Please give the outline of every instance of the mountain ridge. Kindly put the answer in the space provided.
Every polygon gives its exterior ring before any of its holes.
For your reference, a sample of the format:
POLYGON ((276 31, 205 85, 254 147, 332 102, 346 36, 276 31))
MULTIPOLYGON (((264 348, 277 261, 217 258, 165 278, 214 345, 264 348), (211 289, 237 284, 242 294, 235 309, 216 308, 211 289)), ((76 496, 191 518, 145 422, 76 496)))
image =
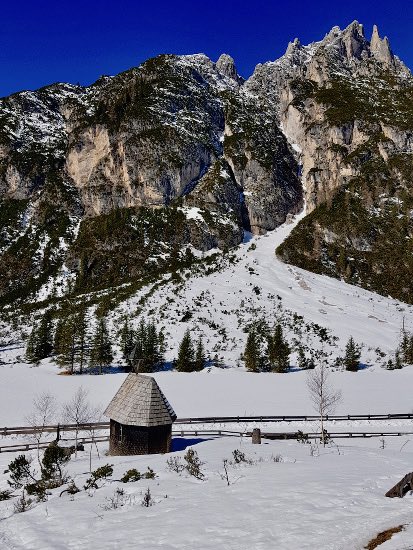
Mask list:
MULTIPOLYGON (((387 288, 370 279, 367 272, 347 259, 354 255, 354 243, 364 243, 365 252, 372 247, 370 222, 367 238, 360 226, 347 247, 331 243, 333 233, 320 225, 319 210, 330 206, 338 193, 359 178, 375 163, 381 165, 380 190, 394 180, 410 196, 409 162, 404 157, 413 151, 411 112, 413 83, 409 69, 392 53, 387 37, 382 39, 375 25, 370 42, 365 38, 363 26, 355 21, 343 30, 335 26, 322 40, 303 47, 297 38, 288 45, 285 55, 275 61, 258 65, 247 81, 238 75, 233 58, 223 53, 215 63, 203 54, 158 56, 113 77, 102 77, 89 87, 58 83, 32 92, 21 92, 0 100, 0 254, 2 259, 0 297, 4 304, 19 300, 32 300, 45 285, 54 296, 120 284, 141 277, 150 256, 156 254, 150 272, 155 278, 190 261, 190 246, 202 251, 232 248, 242 242, 244 230, 259 235, 276 228, 305 205, 309 215, 277 252, 285 261, 384 293, 387 288), (149 223, 155 236, 166 222, 173 225, 167 242, 144 243, 137 228, 149 223), (125 249, 136 259, 135 268, 124 254, 125 249), (309 232, 318 238, 309 241, 304 234, 309 232)), ((392 288, 393 295, 411 302, 411 293, 392 288)), ((378 190, 367 205, 377 210, 378 190)), ((407 276, 405 272, 397 286, 403 288, 407 276)), ((359 263, 370 262, 365 253, 359 263)))

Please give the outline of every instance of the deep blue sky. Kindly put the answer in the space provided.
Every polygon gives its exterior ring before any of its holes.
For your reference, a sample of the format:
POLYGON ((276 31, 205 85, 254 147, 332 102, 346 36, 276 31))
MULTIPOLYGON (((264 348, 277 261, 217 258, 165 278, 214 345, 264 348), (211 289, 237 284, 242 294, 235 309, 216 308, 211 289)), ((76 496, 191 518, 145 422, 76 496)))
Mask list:
POLYGON ((291 1, 237 0, 205 1, 191 0, 148 1, 116 0, 53 0, 4 0, 1 4, 0 35, 0 97, 24 89, 32 89, 57 81, 79 82, 87 85, 103 74, 115 74, 160 53, 189 53, 204 52, 215 61, 223 51, 234 56, 240 74, 248 77, 257 63, 275 59, 284 53, 288 41, 298 36, 304 44, 319 39, 335 24, 343 28, 355 18, 365 25, 366 35, 370 36, 372 24, 377 22, 381 34, 389 36, 392 50, 413 68, 413 51, 411 41, 413 22, 413 2, 409 0, 344 0, 337 1, 297 0, 291 1))

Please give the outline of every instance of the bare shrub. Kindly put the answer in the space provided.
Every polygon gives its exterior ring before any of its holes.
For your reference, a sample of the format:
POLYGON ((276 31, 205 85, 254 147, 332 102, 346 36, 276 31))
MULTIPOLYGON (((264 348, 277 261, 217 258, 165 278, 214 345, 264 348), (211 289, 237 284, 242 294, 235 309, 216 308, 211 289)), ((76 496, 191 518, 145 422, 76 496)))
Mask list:
POLYGON ((105 499, 107 503, 101 507, 106 511, 116 509, 123 506, 127 503, 128 499, 127 495, 125 493, 124 489, 120 488, 116 488, 112 496, 105 499))
POLYGON ((232 453, 233 458, 233 462, 230 463, 238 464, 242 464, 242 463, 251 465, 255 462, 253 460, 247 457, 246 457, 245 453, 239 450, 240 449, 235 449, 232 453))
POLYGON ((76 428, 75 431, 75 455, 77 458, 78 442, 78 435, 82 424, 89 424, 97 421, 100 417, 100 412, 89 403, 88 398, 88 392, 81 385, 73 396, 71 400, 66 403, 63 408, 63 414, 62 414, 64 422, 70 424, 74 424, 76 428))
POLYGON ((32 507, 34 501, 30 498, 26 498, 25 494, 25 490, 23 489, 21 497, 14 503, 13 507, 14 513, 22 513, 28 510, 32 507))
POLYGON ((324 417, 333 412, 340 401, 342 397, 341 391, 336 391, 331 384, 329 379, 329 375, 324 358, 320 363, 319 367, 310 371, 307 377, 307 385, 312 403, 320 418, 320 423, 321 441, 324 447, 326 444, 326 432, 324 428, 324 417))
POLYGON ((35 396, 33 400, 33 411, 26 417, 26 421, 33 430, 33 437, 37 445, 37 457, 40 465, 40 443, 46 427, 52 424, 56 417, 57 405, 55 397, 49 392, 43 392, 35 396))
POLYGON ((180 474, 185 470, 185 466, 182 462, 181 457, 171 457, 167 459, 167 469, 173 472, 180 474))
POLYGON ((275 455, 271 455, 271 460, 276 463, 282 463, 284 460, 281 454, 277 454, 275 455))

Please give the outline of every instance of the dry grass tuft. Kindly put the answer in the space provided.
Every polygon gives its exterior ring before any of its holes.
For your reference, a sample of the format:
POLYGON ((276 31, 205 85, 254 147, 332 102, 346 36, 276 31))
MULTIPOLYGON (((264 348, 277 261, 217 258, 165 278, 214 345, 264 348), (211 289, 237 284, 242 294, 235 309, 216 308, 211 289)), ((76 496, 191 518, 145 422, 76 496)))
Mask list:
POLYGON ((392 538, 393 534, 403 531, 403 525, 399 525, 398 527, 391 528, 379 533, 376 537, 369 542, 365 548, 367 550, 373 550, 385 542, 392 538))

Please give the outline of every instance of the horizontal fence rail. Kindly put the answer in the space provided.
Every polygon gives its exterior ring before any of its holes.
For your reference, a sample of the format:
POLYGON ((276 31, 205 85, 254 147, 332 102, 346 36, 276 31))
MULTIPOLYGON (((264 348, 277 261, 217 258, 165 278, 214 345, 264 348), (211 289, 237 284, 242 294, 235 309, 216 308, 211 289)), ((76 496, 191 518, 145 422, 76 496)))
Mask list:
MULTIPOLYGON (((175 424, 229 423, 250 422, 283 422, 316 421, 320 421, 320 416, 312 415, 299 415, 267 416, 263 415, 261 416, 249 416, 217 417, 180 418, 175 421, 175 424)), ((348 421, 371 420, 408 419, 413 419, 413 413, 393 413, 391 414, 367 414, 363 415, 359 414, 353 415, 327 415, 322 418, 326 421, 348 421)))
MULTIPOLYGON (((49 440, 48 442, 32 443, 27 444, 23 443, 22 444, 12 445, 0 446, 0 453, 11 452, 21 452, 40 449, 43 449, 49 446, 51 442, 49 440)), ((94 444, 96 443, 109 441, 109 436, 97 436, 93 438, 81 437, 77 439, 77 444, 85 444, 90 443, 94 444)), ((67 442, 67 439, 62 441, 67 442)))
MULTIPOLYGON (((213 424, 236 423, 260 422, 264 423, 271 422, 296 422, 319 421, 321 417, 314 415, 285 415, 281 416, 267 415, 251 416, 199 417, 179 418, 175 421, 175 425, 180 424, 213 424)), ((77 431, 88 431, 93 432, 99 430, 104 430, 109 429, 109 422, 94 422, 96 423, 67 424, 40 426, 28 426, 6 427, 0 428, 0 435, 6 436, 13 435, 31 435, 40 433, 49 433, 77 431)), ((413 419, 413 413, 391 413, 387 414, 326 415, 323 421, 358 421, 362 420, 366 421, 407 420, 413 419)))
POLYGON ((93 432, 102 429, 109 429, 109 422, 96 422, 98 423, 77 424, 67 424, 38 426, 30 426, 8 427, 0 428, 0 435, 6 436, 11 435, 32 435, 40 433, 51 433, 77 431, 88 431, 93 432))

